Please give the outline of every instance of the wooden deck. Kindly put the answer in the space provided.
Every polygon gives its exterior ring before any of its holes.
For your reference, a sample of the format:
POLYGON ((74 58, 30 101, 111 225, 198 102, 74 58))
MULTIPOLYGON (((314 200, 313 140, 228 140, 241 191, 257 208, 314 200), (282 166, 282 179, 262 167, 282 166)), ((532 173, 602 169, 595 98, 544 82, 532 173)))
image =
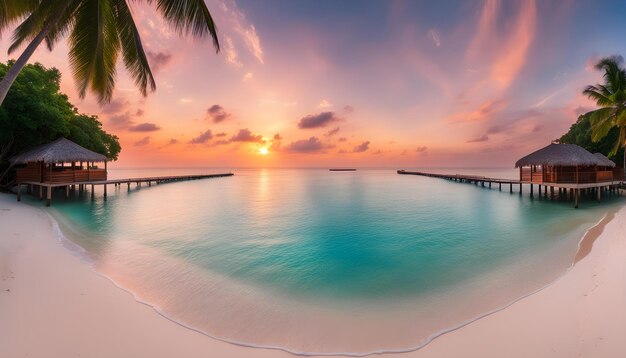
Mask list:
POLYGON ((525 181, 513 179, 494 178, 482 176, 455 174, 434 173, 415 171, 398 170, 396 173, 406 175, 415 175, 443 179, 463 183, 468 183, 482 186, 492 188, 492 185, 498 185, 498 189, 502 191, 502 185, 508 185, 510 194, 514 192, 514 185, 521 196, 523 189, 523 185, 528 185, 531 197, 534 197, 534 186, 538 184, 538 195, 542 197, 542 185, 543 187, 543 195, 547 197, 549 195, 553 198, 557 190, 559 197, 564 197, 569 200, 573 199, 575 208, 578 208, 578 200, 582 190, 584 194, 595 194, 599 203, 603 191, 609 193, 620 194, 620 190, 625 188, 625 183, 622 181, 610 181, 595 183, 585 183, 581 184, 571 183, 560 183, 538 182, 525 181))
POLYGON ((191 175, 177 176, 170 176, 148 177, 87 181, 65 182, 47 182, 25 181, 17 183, 17 200, 21 202, 21 196, 22 186, 27 186, 30 193, 35 186, 39 191, 39 199, 43 200, 43 191, 46 190, 46 205, 51 206, 52 190, 58 187, 65 187, 66 191, 66 197, 69 196, 70 188, 75 188, 78 184, 79 190, 83 190, 89 184, 93 195, 95 185, 103 185, 103 197, 107 197, 107 185, 120 186, 125 183, 130 190, 131 183, 135 183, 139 188, 143 183, 147 183, 150 187, 153 183, 157 184, 184 181, 206 179, 224 177, 229 177, 234 175, 234 173, 220 173, 218 174, 191 175))

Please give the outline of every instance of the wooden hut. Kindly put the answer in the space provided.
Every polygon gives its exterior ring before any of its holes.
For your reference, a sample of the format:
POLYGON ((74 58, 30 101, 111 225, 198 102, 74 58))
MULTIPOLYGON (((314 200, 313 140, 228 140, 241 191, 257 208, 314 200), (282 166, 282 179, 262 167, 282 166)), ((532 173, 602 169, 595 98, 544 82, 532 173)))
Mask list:
POLYGON ((520 169, 520 181, 529 183, 578 184, 594 184, 612 182, 621 179, 620 170, 616 170, 616 164, 600 153, 593 154, 576 144, 561 144, 553 143, 518 160, 515 165, 520 169))
POLYGON ((533 185, 538 183, 540 196, 543 184, 545 192, 549 186, 552 194, 557 187, 560 193, 563 189, 566 195, 574 198, 574 205, 578 208, 578 198, 581 191, 586 193, 590 191, 595 192, 599 202, 602 190, 615 190, 624 178, 622 169, 616 167, 615 163, 599 153, 593 154, 581 147, 573 144, 563 144, 553 143, 518 160, 515 165, 520 169, 520 184, 530 184, 530 195, 533 196, 533 185))
POLYGON ((41 200, 43 187, 47 187, 47 197, 49 206, 52 185, 57 186, 65 186, 68 191, 70 186, 84 182, 103 181, 107 180, 107 157, 87 149, 65 138, 60 138, 52 142, 39 146, 27 152, 18 155, 10 159, 11 163, 16 165, 16 181, 19 189, 22 184, 27 184, 31 190, 33 186, 38 186, 41 200), (95 163, 104 163, 104 168, 97 167, 95 163))

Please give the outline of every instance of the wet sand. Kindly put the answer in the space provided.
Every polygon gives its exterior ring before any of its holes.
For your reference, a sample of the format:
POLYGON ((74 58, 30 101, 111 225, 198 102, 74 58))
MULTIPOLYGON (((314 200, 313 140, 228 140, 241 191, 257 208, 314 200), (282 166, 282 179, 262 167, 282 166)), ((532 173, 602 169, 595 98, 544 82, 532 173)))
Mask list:
MULTIPOLYGON (((98 274, 60 243, 54 233, 52 223, 44 211, 15 201, 15 196, 0 194, 0 318, 0 357, 11 357, 288 357, 294 355, 278 350, 248 348, 215 340, 166 319, 149 306, 136 302, 131 294, 118 288, 108 279, 98 274)), ((548 287, 511 305, 507 308, 437 338, 420 350, 401 354, 386 354, 401 357, 622 357, 626 351, 626 253, 626 209, 621 209, 617 213, 609 214, 581 240, 580 249, 575 259, 576 264, 570 271, 548 287)))

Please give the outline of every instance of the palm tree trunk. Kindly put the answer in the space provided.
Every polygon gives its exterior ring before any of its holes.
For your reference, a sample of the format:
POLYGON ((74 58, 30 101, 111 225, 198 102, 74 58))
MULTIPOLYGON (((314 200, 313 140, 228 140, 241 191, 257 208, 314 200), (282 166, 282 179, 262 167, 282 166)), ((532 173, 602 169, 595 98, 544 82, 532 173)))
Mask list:
POLYGON ((0 82, 0 106, 1 106, 9 90, 19 74, 37 48, 48 34, 52 27, 51 22, 48 22, 35 38, 31 42, 13 65, 7 72, 4 78, 0 82))
POLYGON ((0 82, 0 107, 4 101, 9 90, 19 74, 37 48, 48 35, 53 27, 60 19, 70 4, 70 1, 66 1, 58 6, 57 12, 47 20, 42 29, 26 48, 11 68, 7 72, 4 78, 0 82))

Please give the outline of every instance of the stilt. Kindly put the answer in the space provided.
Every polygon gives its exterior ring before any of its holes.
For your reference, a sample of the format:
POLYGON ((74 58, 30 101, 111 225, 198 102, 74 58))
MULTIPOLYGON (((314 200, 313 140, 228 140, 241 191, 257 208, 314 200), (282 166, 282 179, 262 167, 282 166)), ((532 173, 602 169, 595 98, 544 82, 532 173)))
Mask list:
POLYGON ((94 189, 94 184, 91 184, 91 191, 93 195, 94 189))
POLYGON ((28 184, 27 187, 27 194, 32 194, 33 189, 33 185, 32 184, 28 184))
POLYGON ((46 189, 46 196, 47 198, 46 205, 48 208, 51 204, 51 198, 52 188, 48 186, 46 189))
POLYGON ((105 199, 107 196, 107 184, 104 184, 103 187, 104 190, 103 195, 105 199))
POLYGON ((530 196, 531 198, 534 197, 534 185, 532 184, 530 184, 530 196))
POLYGON ((68 198, 69 198, 69 186, 65 186, 65 197, 68 198))
POLYGON ((130 182, 127 182, 127 185, 129 191, 130 189, 130 182))
POLYGON ((39 185, 39 200, 41 201, 43 198, 43 186, 41 185, 39 185))
POLYGON ((540 183, 538 186, 538 195, 541 199, 542 190, 542 186, 540 183))
POLYGON ((148 186, 151 187, 151 181, 148 181, 148 186))
POLYGON ((17 201, 20 202, 21 200, 21 184, 18 184, 17 187, 17 201))
POLYGON ((576 189, 574 193, 574 207, 577 208, 578 208, 579 193, 580 189, 576 189))
POLYGON ((596 190, 597 194, 597 202, 600 203, 601 201, 601 192, 600 190, 596 190))
POLYGON ((548 187, 544 185, 544 197, 547 197, 547 193, 548 187))

